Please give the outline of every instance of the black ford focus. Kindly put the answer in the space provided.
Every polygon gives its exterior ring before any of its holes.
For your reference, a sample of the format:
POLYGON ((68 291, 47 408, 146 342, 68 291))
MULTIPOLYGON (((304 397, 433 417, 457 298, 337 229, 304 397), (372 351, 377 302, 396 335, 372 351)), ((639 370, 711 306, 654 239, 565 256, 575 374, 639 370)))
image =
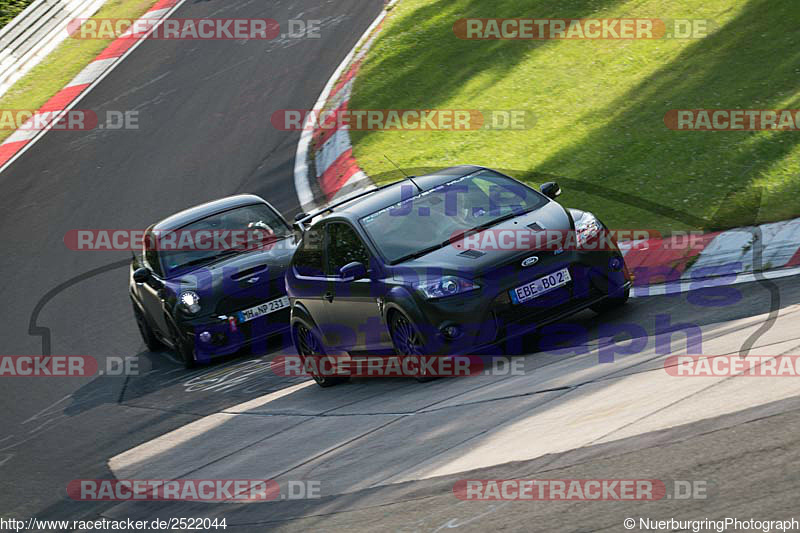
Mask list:
MULTIPOLYGON (((353 355, 376 353, 390 348, 397 355, 467 354, 519 336, 589 307, 598 311, 627 301, 632 281, 614 240, 604 239, 605 227, 592 213, 564 208, 554 200, 561 192, 556 182, 542 185, 541 192, 494 170, 472 166, 459 166, 381 187, 319 211, 299 216, 296 222, 304 235, 285 277, 291 306, 291 328, 295 346, 301 356, 346 353, 353 355)), ((320 385, 330 386, 341 379, 314 375, 320 385)))

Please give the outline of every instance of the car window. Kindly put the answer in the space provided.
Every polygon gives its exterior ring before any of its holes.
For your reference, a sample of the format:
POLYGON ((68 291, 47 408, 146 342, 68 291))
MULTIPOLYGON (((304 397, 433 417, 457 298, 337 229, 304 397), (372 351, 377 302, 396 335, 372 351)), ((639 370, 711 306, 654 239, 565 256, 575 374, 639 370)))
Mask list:
POLYGON ((147 229, 143 243, 143 249, 144 257, 148 267, 158 276, 162 276, 163 274, 157 248, 155 245, 156 241, 153 233, 151 229, 147 229))
POLYGON ((291 230, 277 213, 268 205, 259 203, 234 208, 202 218, 173 231, 163 231, 158 235, 159 243, 158 254, 162 270, 170 277, 190 270, 202 264, 212 262, 222 255, 265 247, 289 235, 291 230), (202 245, 201 237, 206 239, 202 245))
POLYGON ((473 174, 458 178, 387 207, 360 219, 362 226, 382 255, 390 262, 397 262, 429 249, 443 246, 449 239, 479 227, 489 227, 493 221, 538 209, 549 201, 545 196, 523 184, 490 170, 483 170, 473 174))
POLYGON ((324 230, 323 226, 315 226, 304 232, 300 246, 294 256, 293 263, 297 273, 304 276, 320 276, 324 275, 324 230))
POLYGON ((340 269, 350 263, 355 262, 361 262, 365 267, 369 268, 369 254, 365 245, 353 228, 349 225, 345 223, 330 223, 328 226, 328 265, 327 274, 336 276, 340 269))

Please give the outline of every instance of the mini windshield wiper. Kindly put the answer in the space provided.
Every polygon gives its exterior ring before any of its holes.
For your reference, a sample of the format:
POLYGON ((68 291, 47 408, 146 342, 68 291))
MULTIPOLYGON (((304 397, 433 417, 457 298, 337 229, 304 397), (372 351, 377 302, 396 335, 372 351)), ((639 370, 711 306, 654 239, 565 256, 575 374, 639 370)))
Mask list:
POLYGON ((238 254, 245 250, 228 249, 223 251, 216 255, 199 258, 192 260, 177 266, 170 270, 176 270, 188 267, 195 266, 203 264, 209 264, 217 261, 225 257, 238 254))
POLYGON ((247 245, 243 251, 251 251, 250 244, 258 244, 261 245, 254 248, 261 248, 272 245, 276 242, 289 238, 292 235, 288 234, 271 234, 268 238, 256 239, 249 239, 244 243, 247 245))

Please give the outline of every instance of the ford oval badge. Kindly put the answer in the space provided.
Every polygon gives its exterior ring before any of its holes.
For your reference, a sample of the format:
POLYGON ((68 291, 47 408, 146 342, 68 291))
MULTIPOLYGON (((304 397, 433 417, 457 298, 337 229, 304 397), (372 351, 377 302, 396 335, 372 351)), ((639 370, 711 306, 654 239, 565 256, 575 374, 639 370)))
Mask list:
POLYGON ((525 259, 521 262, 522 267, 528 267, 536 264, 539 260, 538 256, 532 256, 530 257, 525 259))

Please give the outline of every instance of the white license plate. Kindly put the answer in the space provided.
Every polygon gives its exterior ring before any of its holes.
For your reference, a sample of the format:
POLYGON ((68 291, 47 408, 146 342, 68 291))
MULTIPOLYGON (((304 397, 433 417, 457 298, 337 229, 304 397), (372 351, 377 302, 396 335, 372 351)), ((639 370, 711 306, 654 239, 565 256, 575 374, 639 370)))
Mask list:
POLYGON ((265 303, 236 313, 238 322, 243 323, 279 310, 289 306, 289 300, 288 295, 265 303))
POLYGON ((518 304, 535 298, 549 291, 567 284, 571 279, 568 268, 557 271, 509 291, 513 303, 518 304))

